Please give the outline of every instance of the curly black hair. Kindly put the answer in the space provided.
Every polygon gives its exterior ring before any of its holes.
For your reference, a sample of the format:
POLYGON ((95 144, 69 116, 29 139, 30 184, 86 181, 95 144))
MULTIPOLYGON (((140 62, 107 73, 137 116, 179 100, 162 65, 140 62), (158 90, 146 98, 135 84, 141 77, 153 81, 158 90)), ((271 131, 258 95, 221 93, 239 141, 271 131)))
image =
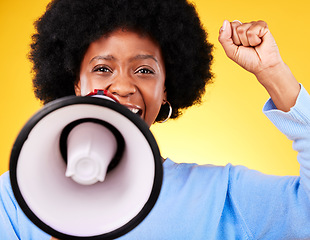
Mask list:
MULTIPOLYGON (((35 22, 36 32, 33 36, 29 57, 33 64, 34 77, 33 84, 35 94, 44 104, 61 97, 75 94, 74 87, 78 77, 80 65, 88 46, 103 35, 120 28, 136 29, 149 35, 158 43, 162 50, 166 71, 166 78, 165 85, 167 93, 167 99, 172 106, 173 110, 171 118, 176 118, 181 114, 183 109, 200 102, 205 90, 205 85, 212 79, 211 64, 213 58, 212 53, 213 46, 207 40, 207 34, 203 28, 194 6, 185 0, 61 0, 53 0, 47 7, 46 12, 35 22)), ((160 121, 166 117, 168 113, 161 110, 155 121, 160 121)))

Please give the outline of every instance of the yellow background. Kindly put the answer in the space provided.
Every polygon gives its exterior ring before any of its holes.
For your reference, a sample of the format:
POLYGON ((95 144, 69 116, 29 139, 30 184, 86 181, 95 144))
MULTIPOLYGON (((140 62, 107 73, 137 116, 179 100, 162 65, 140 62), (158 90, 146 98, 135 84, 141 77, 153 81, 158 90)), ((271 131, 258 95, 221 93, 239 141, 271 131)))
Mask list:
MULTIPOLYGON (((187 110, 181 118, 162 124, 157 124, 151 128, 158 142, 163 156, 172 158, 175 162, 193 162, 223 165, 228 163, 239 164, 270 174, 287 175, 296 175, 299 171, 296 154, 291 147, 291 142, 272 125, 263 114, 261 110, 268 96, 264 89, 258 84, 252 75, 239 67, 227 58, 217 40, 218 32, 224 19, 233 20, 237 19, 241 21, 266 20, 277 42, 284 60, 290 67, 297 79, 304 85, 306 89, 310 90, 308 57, 310 53, 309 46, 310 32, 308 28, 310 2, 306 0, 298 1, 272 1, 268 0, 254 1, 239 0, 239 1, 224 0, 218 1, 194 0, 202 21, 209 34, 209 40, 215 45, 213 70, 215 74, 215 83, 208 88, 202 105, 187 110)), ((48 0, 0 0, 0 70, 1 84, 0 105, 1 109, 0 122, 1 129, 0 152, 0 174, 8 170, 8 166, 11 148, 19 131, 32 114, 42 106, 33 96, 31 83, 31 66, 27 58, 31 36, 34 31, 32 22, 44 12, 48 0)))

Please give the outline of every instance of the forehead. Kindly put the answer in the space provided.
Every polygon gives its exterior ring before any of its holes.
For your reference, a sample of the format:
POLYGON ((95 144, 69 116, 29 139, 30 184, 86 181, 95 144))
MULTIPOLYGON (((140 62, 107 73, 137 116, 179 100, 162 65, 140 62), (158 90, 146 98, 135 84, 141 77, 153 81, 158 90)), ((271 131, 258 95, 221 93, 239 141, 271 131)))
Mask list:
POLYGON ((130 56, 137 53, 150 55, 155 57, 162 61, 162 57, 161 50, 159 44, 155 41, 149 36, 135 31, 120 29, 118 29, 108 34, 104 35, 96 41, 92 42, 86 52, 85 57, 91 57, 95 55, 101 54, 114 56, 115 55, 120 55, 123 57, 130 56))

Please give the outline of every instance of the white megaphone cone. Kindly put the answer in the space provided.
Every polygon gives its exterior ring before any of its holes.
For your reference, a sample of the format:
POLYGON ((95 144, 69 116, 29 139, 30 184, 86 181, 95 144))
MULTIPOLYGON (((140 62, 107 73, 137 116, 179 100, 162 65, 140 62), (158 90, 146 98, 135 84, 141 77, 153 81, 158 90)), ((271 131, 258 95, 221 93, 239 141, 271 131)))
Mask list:
POLYGON ((10 162, 10 179, 16 200, 28 218, 41 229, 54 237, 65 240, 83 239, 88 240, 111 240, 119 237, 127 233, 139 224, 148 214, 156 203, 161 188, 163 173, 160 153, 156 142, 146 123, 139 117, 123 106, 113 101, 96 97, 77 97, 73 96, 57 100, 46 105, 28 121, 16 139, 12 150, 10 162))

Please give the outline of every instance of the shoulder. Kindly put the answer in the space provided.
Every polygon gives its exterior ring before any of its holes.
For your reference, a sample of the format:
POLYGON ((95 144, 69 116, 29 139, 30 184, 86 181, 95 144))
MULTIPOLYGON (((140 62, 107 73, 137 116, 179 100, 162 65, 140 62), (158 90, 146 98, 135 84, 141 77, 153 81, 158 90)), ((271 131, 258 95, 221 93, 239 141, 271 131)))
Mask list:
POLYGON ((225 166, 218 166, 210 164, 206 164, 202 165, 191 163, 177 163, 167 160, 170 162, 164 163, 164 181, 174 185, 185 186, 192 186, 189 188, 206 191, 206 189, 223 189, 225 192, 229 183, 230 175, 233 167, 230 163, 225 166))
POLYGON ((167 159, 164 163, 164 168, 165 172, 167 172, 171 174, 175 174, 179 175, 188 176, 193 175, 191 176, 198 175, 220 175, 225 174, 223 175, 229 174, 230 168, 233 166, 230 164, 225 165, 227 166, 218 166, 210 164, 206 164, 200 165, 196 163, 176 163, 169 159, 167 159))
POLYGON ((5 182, 9 181, 9 171, 6 172, 1 175, 0 176, 0 184, 7 183, 5 182))
POLYGON ((14 196, 12 188, 10 182, 10 177, 9 172, 6 172, 0 176, 0 207, 1 211, 4 211, 13 218, 15 218, 17 217, 16 210, 18 209, 18 205, 14 196))
POLYGON ((170 174, 173 174, 185 176, 193 176, 198 175, 196 176, 220 177, 229 176, 232 174, 242 174, 242 172, 253 171, 246 167, 239 165, 235 166, 229 163, 226 165, 221 166, 219 165, 208 164, 186 163, 176 163, 169 159, 168 158, 164 164, 164 171, 170 174))
POLYGON ((9 172, 6 172, 0 176, 0 239, 8 239, 12 240, 23 239, 35 239, 46 240, 50 239, 50 236, 39 229, 27 218, 20 208, 14 196, 10 180, 10 176, 9 172))
POLYGON ((6 172, 0 176, 0 197, 3 198, 8 195, 13 195, 13 194, 10 182, 10 177, 9 172, 6 172))

